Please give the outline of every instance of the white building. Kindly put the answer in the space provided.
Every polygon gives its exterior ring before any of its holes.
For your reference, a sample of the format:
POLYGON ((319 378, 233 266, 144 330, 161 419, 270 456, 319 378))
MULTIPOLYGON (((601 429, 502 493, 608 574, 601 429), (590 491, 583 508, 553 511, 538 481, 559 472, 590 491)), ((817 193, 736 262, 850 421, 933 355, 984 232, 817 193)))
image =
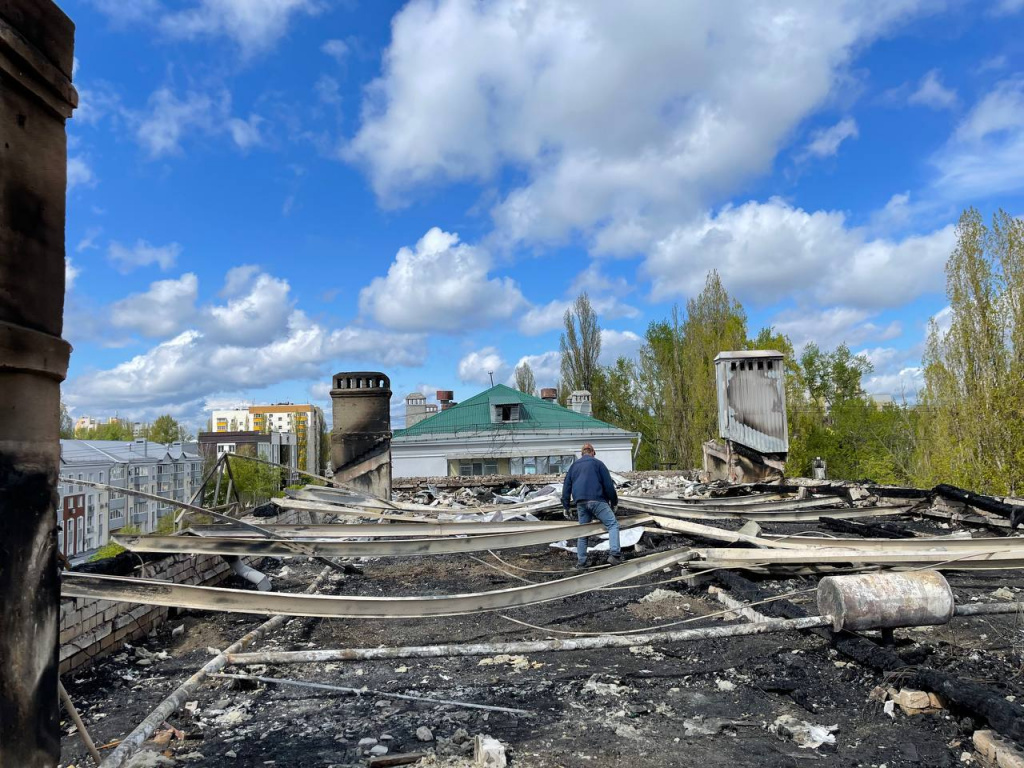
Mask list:
POLYGON ((214 433, 255 431, 261 433, 287 433, 296 435, 297 469, 320 475, 320 460, 324 427, 324 414, 319 407, 309 404, 286 404, 253 405, 244 409, 216 410, 212 412, 212 429, 214 433))
POLYGON ((392 477, 455 476, 503 474, 522 475, 564 473, 578 455, 583 442, 592 443, 598 456, 613 472, 632 471, 635 442, 639 436, 589 416, 590 394, 585 392, 573 393, 572 408, 565 408, 549 399, 541 399, 503 385, 497 385, 459 404, 441 411, 395 433, 392 442, 392 477))
POLYGON ((59 483, 58 523, 61 528, 58 538, 61 551, 70 557, 107 545, 111 533, 130 525, 145 533, 155 530, 160 519, 171 513, 173 500, 187 502, 199 487, 202 477, 202 457, 180 443, 163 445, 137 438, 133 441, 61 440, 61 476, 70 479, 59 483), (159 502, 77 484, 72 480, 87 480, 154 494, 166 498, 167 502, 159 502))

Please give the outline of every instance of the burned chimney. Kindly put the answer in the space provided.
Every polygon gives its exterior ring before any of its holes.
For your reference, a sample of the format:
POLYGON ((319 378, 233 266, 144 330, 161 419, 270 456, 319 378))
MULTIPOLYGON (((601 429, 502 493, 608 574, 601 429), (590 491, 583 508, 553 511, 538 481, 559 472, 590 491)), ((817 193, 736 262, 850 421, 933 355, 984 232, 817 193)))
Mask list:
POLYGON ((542 388, 540 391, 540 398, 545 401, 551 403, 555 403, 557 400, 558 392, 556 388, 542 388))
POLYGON ((592 416, 591 392, 584 390, 577 390, 572 392, 569 398, 569 408, 575 412, 579 413, 586 416, 592 416))
POLYGON ((437 401, 440 405, 440 410, 444 411, 458 404, 454 399, 454 392, 451 390, 438 390, 436 394, 437 401))
POLYGON ((390 407, 391 390, 389 377, 379 372, 344 372, 334 375, 331 393, 332 407, 331 459, 336 480, 383 499, 391 499, 391 483, 390 442, 391 438, 390 407))

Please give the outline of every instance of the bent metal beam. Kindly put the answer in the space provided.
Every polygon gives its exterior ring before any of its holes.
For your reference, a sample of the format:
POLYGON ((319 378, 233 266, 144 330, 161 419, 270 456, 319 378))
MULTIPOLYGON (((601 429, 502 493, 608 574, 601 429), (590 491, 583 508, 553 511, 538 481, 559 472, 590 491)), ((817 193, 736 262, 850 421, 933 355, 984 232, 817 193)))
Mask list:
POLYGON ((330 596, 251 592, 243 590, 182 585, 162 581, 67 572, 63 574, 63 591, 66 596, 95 598, 116 601, 264 615, 272 614, 334 618, 419 618, 480 613, 542 603, 592 591, 652 573, 690 559, 693 554, 688 550, 673 550, 635 559, 620 565, 543 583, 474 594, 375 598, 358 596, 330 596))
MULTIPOLYGON (((194 553, 228 555, 281 557, 304 556, 391 557, 427 555, 444 555, 512 549, 553 543, 570 538, 588 537, 605 531, 603 524, 595 523, 576 527, 570 530, 563 527, 494 535, 400 540, 374 540, 346 541, 334 539, 315 541, 222 537, 164 536, 115 536, 113 540, 133 552, 194 553)), ((621 528, 632 527, 650 522, 649 515, 621 520, 621 528)))

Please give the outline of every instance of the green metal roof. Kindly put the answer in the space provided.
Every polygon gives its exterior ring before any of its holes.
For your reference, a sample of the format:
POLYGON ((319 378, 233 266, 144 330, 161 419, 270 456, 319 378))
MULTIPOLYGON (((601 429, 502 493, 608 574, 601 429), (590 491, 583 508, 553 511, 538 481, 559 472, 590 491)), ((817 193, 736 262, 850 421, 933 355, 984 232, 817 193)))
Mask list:
POLYGON ((559 405, 499 384, 457 405, 433 415, 410 427, 393 432, 395 439, 495 431, 556 431, 593 432, 624 431, 612 425, 589 416, 578 413, 559 405), (493 405, 502 405, 520 403, 520 421, 492 423, 491 414, 493 405))

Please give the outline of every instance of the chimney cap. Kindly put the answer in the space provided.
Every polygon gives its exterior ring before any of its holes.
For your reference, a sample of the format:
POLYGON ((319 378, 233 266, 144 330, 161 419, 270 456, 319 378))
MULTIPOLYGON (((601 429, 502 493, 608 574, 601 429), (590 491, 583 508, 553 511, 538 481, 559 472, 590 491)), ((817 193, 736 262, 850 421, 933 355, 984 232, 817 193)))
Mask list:
POLYGON ((436 396, 438 401, 442 403, 447 402, 454 400, 454 391, 450 390, 437 390, 436 396))

